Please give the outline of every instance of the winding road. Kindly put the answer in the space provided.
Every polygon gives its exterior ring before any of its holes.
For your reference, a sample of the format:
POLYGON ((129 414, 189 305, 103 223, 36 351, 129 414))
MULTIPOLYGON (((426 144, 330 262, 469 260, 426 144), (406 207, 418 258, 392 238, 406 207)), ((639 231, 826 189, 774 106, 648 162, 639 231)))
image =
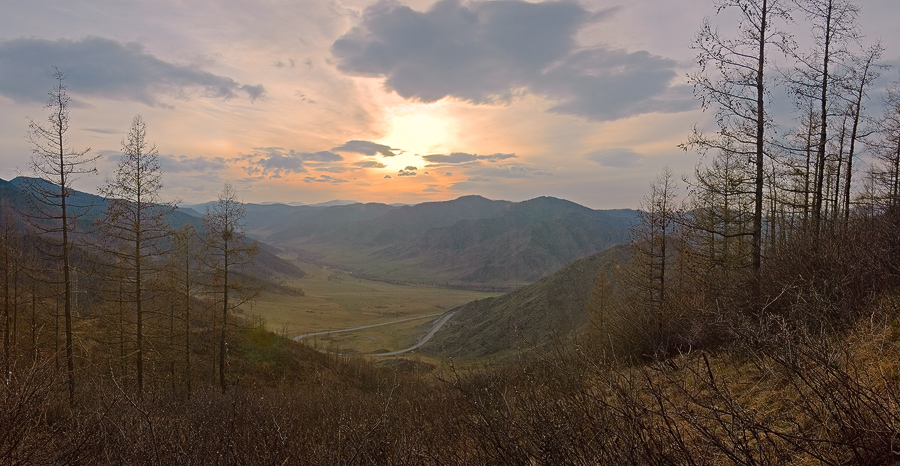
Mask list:
MULTIPOLYGON (((425 318, 440 316, 442 314, 432 314, 428 315, 414 317, 376 324, 369 325, 346 329, 317 332, 299 335, 294 337, 294 341, 299 341, 306 338, 314 336, 336 333, 349 332, 389 325, 425 318)), ((427 343, 454 314, 454 312, 449 312, 444 314, 435 324, 429 332, 413 346, 402 350, 384 353, 371 354, 375 356, 393 356, 412 351, 427 343)))
POLYGON ((392 356, 402 354, 416 349, 427 343, 448 320, 454 316, 454 312, 449 312, 440 319, 437 322, 433 328, 417 343, 412 347, 402 350, 392 352, 373 354, 376 356, 392 356))

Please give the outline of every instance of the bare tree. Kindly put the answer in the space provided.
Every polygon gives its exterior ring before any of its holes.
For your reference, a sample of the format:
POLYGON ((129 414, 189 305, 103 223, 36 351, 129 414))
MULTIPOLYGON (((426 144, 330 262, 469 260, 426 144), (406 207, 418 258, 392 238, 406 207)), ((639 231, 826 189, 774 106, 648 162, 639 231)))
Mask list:
POLYGON ((133 118, 128 134, 122 142, 122 156, 117 167, 114 179, 110 180, 98 191, 109 201, 104 216, 97 225, 111 246, 106 250, 117 257, 117 266, 122 269, 131 286, 126 295, 134 306, 136 321, 136 364, 138 397, 142 396, 144 385, 145 336, 144 331, 145 304, 147 300, 147 277, 159 267, 152 260, 161 256, 160 241, 171 232, 165 216, 173 210, 173 204, 164 202, 160 198, 162 172, 156 146, 147 140, 147 125, 139 114, 133 118))
POLYGON ((697 256, 710 283, 718 283, 725 286, 734 286, 732 271, 745 270, 752 265, 753 247, 747 240, 753 236, 753 219, 755 200, 755 167, 746 165, 746 159, 732 151, 721 151, 708 164, 696 166, 694 180, 689 181, 688 213, 683 220, 692 256, 697 256))
POLYGON ((870 175, 872 184, 868 191, 869 200, 873 208, 895 211, 900 208, 900 80, 889 87, 883 98, 883 113, 875 122, 877 137, 872 141, 868 143, 874 153, 877 163, 872 167, 870 175))
POLYGON ((209 209, 203 219, 207 245, 206 261, 212 272, 214 293, 218 294, 221 304, 221 328, 219 342, 219 382, 223 392, 227 390, 226 375, 226 367, 228 314, 245 301, 248 297, 238 295, 235 300, 231 300, 231 293, 243 291, 232 275, 232 267, 249 262, 256 251, 256 244, 247 239, 245 233, 245 213, 244 204, 238 200, 236 192, 230 183, 226 183, 215 205, 209 209))
POLYGON ((6 378, 10 372, 11 362, 17 339, 15 329, 17 318, 16 312, 18 297, 18 278, 21 267, 22 248, 17 228, 17 222, 12 210, 6 199, 1 199, 0 204, 0 265, 2 265, 2 276, 3 310, 3 368, 2 379, 6 378))
POLYGON ((635 286, 643 292, 650 311, 661 321, 662 308, 666 301, 667 270, 672 266, 666 262, 672 251, 667 250, 670 237, 676 224, 676 214, 675 205, 677 198, 677 184, 670 170, 667 166, 651 185, 651 191, 644 199, 638 215, 640 222, 631 229, 631 245, 635 252, 635 260, 637 267, 637 275, 633 281, 635 286))
POLYGON ((89 206, 69 203, 73 183, 79 175, 96 173, 93 163, 98 155, 89 155, 90 149, 75 150, 69 143, 69 108, 71 100, 66 91, 65 75, 56 68, 54 75, 57 84, 49 91, 49 101, 45 107, 51 111, 45 125, 29 119, 28 139, 32 146, 31 169, 34 177, 26 182, 33 208, 27 215, 34 227, 42 233, 50 247, 45 253, 61 262, 63 291, 62 297, 65 326, 65 349, 68 387, 70 402, 74 401, 75 380, 74 371, 74 354, 72 328, 73 302, 73 283, 71 258, 76 220, 88 210, 89 206))
MULTIPOLYGON (((196 269, 200 251, 200 239, 193 224, 187 223, 173 234, 173 248, 168 265, 170 284, 174 292, 173 301, 177 300, 181 302, 183 317, 184 374, 185 388, 190 398, 192 392, 191 323, 193 312, 194 293, 197 284, 196 269)), ((175 348, 174 333, 169 344, 175 348)))
POLYGON ((843 211, 845 223, 849 218, 850 212, 851 187, 853 168, 853 163, 856 150, 856 143, 860 136, 860 123, 868 90, 880 75, 878 71, 881 67, 877 63, 884 51, 884 47, 878 42, 866 50, 866 54, 852 59, 847 83, 852 95, 848 111, 852 119, 852 125, 844 184, 843 211))
POLYGON ((787 38, 775 25, 776 21, 789 19, 789 11, 783 0, 721 0, 716 5, 717 11, 736 9, 741 14, 735 38, 727 38, 706 19, 694 42, 700 71, 689 76, 705 110, 713 108, 719 128, 715 135, 707 135, 695 129, 686 146, 696 147, 703 153, 709 150, 730 151, 748 158, 754 166, 754 204, 752 233, 752 266, 757 279, 761 264, 762 224, 764 169, 769 119, 766 113, 771 62, 772 45, 782 49, 787 38))
POLYGON ((811 23, 815 45, 812 51, 804 54, 795 54, 799 64, 794 82, 795 91, 804 99, 816 99, 818 104, 818 136, 815 142, 815 169, 812 212, 813 234, 818 235, 821 228, 821 218, 824 199, 824 189, 826 158, 826 150, 829 137, 829 119, 837 113, 834 97, 841 87, 833 85, 835 80, 839 80, 836 63, 848 56, 847 44, 858 39, 857 19, 859 7, 850 0, 795 0, 795 3, 811 23))

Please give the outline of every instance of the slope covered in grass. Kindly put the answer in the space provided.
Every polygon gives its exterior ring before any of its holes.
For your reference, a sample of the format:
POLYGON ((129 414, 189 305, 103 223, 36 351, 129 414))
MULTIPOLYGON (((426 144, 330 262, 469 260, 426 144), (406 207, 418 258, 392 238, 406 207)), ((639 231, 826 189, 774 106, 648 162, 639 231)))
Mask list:
POLYGON ((421 351, 427 354, 444 357, 476 358, 500 355, 541 346, 556 340, 564 340, 584 330, 592 317, 591 304, 593 291, 601 274, 606 274, 628 259, 629 252, 627 247, 619 246, 574 262, 541 280, 499 297, 474 301, 453 310, 454 316, 421 351))

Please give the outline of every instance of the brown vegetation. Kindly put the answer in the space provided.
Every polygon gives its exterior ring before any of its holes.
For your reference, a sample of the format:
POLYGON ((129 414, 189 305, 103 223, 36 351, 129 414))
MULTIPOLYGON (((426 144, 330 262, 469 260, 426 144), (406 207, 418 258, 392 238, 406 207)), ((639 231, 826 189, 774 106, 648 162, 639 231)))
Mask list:
MULTIPOLYGON (((812 252, 807 248, 786 248, 762 270, 767 312, 757 314, 739 286, 715 294, 720 316, 702 308, 710 303, 699 296, 678 305, 695 310, 690 320, 667 321, 665 342, 681 342, 655 354, 625 352, 636 323, 618 333, 598 319, 594 331, 567 345, 482 367, 455 368, 451 361, 437 370, 415 362, 378 367, 370 360, 323 354, 266 331, 262 322, 243 323, 229 332, 231 387, 223 395, 209 362, 217 360, 215 336, 198 320, 195 327, 197 380, 192 394, 167 379, 166 371, 155 370, 141 401, 128 380, 109 371, 89 346, 81 349, 81 385, 72 408, 66 402, 65 372, 46 351, 34 361, 19 353, 0 394, 0 464, 606 464, 896 464, 900 422, 900 318, 896 268, 900 262, 897 223, 887 216, 865 220, 812 252)), ((609 311, 623 304, 598 296, 596 304, 609 311)), ((162 360, 149 359, 147 367, 159 367, 162 360)), ((673 288, 670 299, 685 295, 673 288)), ((644 336, 658 329, 653 321, 644 336)))

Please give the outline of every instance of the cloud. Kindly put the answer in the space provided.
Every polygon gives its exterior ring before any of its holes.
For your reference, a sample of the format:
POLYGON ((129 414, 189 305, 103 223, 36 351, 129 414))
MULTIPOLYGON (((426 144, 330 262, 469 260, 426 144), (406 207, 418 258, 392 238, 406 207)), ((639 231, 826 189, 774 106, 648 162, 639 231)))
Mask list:
POLYGON ((301 152, 297 153, 291 150, 290 155, 305 161, 316 162, 331 162, 344 160, 342 156, 331 151, 305 152, 301 152))
POLYGON ((379 154, 388 157, 392 157, 398 154, 394 152, 399 150, 388 146, 368 141, 352 140, 340 146, 331 149, 332 151, 339 152, 343 152, 356 153, 371 156, 379 154))
POLYGON ((93 128, 85 128, 84 131, 91 132, 99 134, 103 134, 107 135, 112 134, 119 134, 123 132, 120 130, 115 129, 93 128))
POLYGON ((224 158, 218 157, 212 158, 190 157, 182 155, 178 156, 160 154, 158 157, 161 169, 166 173, 182 173, 199 172, 204 173, 218 171, 227 168, 227 162, 224 158))
POLYGON ((633 52, 597 48, 578 52, 548 70, 534 86, 535 91, 555 98, 562 102, 550 108, 549 112, 576 115, 596 120, 613 120, 651 112, 678 112, 690 110, 697 106, 690 85, 679 85, 670 87, 670 83, 676 76, 676 61, 653 55, 645 51, 633 52))
POLYGON ((321 175, 318 177, 307 176, 303 180, 308 183, 312 182, 323 183, 336 184, 340 184, 349 182, 348 180, 337 178, 332 177, 328 175, 321 175))
POLYGON ((295 60, 293 59, 287 59, 286 61, 280 60, 275 61, 272 66, 276 68, 295 68, 295 60))
POLYGON ((399 171, 397 175, 399 177, 413 177, 417 176, 417 172, 414 170, 408 170, 411 168, 415 169, 415 167, 407 167, 406 169, 402 170, 399 171))
POLYGON ((260 84, 256 85, 241 85, 240 90, 244 91, 249 97, 252 102, 256 101, 264 96, 266 91, 264 86, 260 84))
POLYGON ((362 161, 354 164, 356 166, 362 168, 385 168, 388 166, 378 161, 362 161))
POLYGON ((382 178, 387 179, 392 179, 392 176, 390 175, 386 175, 382 178))
POLYGON ((310 104, 314 104, 317 102, 311 98, 301 91, 297 90, 296 92, 295 90, 294 96, 298 98, 302 101, 310 104))
POLYGON ((578 115, 593 120, 610 120, 651 112, 678 112, 696 106, 687 86, 680 86, 678 92, 670 92, 670 83, 677 77, 676 62, 644 51, 632 52, 602 47, 585 47, 578 44, 577 36, 582 27, 608 17, 614 8, 591 13, 575 2, 559 1, 532 3, 520 0, 461 2, 457 0, 441 0, 423 13, 395 2, 383 0, 366 9, 360 23, 334 42, 331 49, 340 70, 350 75, 383 78, 385 87, 408 99, 431 102, 450 97, 478 104, 509 102, 517 93, 526 92, 541 95, 555 102, 550 112, 578 115))
POLYGON ((621 148, 615 148, 613 149, 604 149, 591 152, 585 155, 584 157, 602 166, 616 168, 629 168, 638 165, 642 160, 641 155, 631 149, 621 148))
POLYGON ((266 91, 263 85, 243 85, 228 77, 214 74, 192 65, 177 65, 163 61, 148 53, 141 44, 134 42, 124 44, 110 39, 91 36, 79 40, 20 38, 0 42, 0 94, 19 102, 46 101, 47 91, 52 85, 53 65, 66 75, 65 83, 72 94, 89 95, 118 100, 141 102, 153 106, 168 106, 159 99, 165 95, 186 98, 199 88, 206 97, 230 99, 244 93, 252 102, 263 97, 266 91))
POLYGON ((261 175, 279 178, 286 174, 307 173, 304 162, 331 162, 340 161, 344 158, 338 154, 329 151, 309 152, 296 152, 292 150, 286 152, 282 147, 267 147, 265 148, 255 148, 252 154, 242 154, 233 160, 246 162, 245 170, 251 175, 261 175))
POLYGON ((480 168, 476 170, 472 170, 471 173, 487 177, 512 178, 527 178, 537 176, 551 176, 554 174, 548 171, 537 169, 523 165, 510 164, 508 165, 493 166, 480 168))
MULTIPOLYGON (((307 152, 288 151, 280 147, 257 147, 252 154, 241 154, 231 161, 246 163, 245 171, 251 175, 259 175, 279 178, 286 174, 308 173, 305 163, 322 163, 343 161, 343 156, 329 151, 307 152)), ((337 169, 325 167, 322 171, 333 171, 337 169)))
POLYGON ((315 170, 317 171, 331 173, 343 173, 348 171, 348 168, 339 166, 335 166, 333 167, 317 167, 315 170))
POLYGON ((434 164, 460 164, 478 161, 482 161, 495 162, 511 158, 516 158, 516 154, 504 154, 498 153, 486 156, 458 152, 447 155, 441 154, 433 154, 421 156, 423 159, 434 164))
POLYGON ((417 169, 417 167, 413 166, 407 166, 403 169, 409 171, 416 171, 417 169))

